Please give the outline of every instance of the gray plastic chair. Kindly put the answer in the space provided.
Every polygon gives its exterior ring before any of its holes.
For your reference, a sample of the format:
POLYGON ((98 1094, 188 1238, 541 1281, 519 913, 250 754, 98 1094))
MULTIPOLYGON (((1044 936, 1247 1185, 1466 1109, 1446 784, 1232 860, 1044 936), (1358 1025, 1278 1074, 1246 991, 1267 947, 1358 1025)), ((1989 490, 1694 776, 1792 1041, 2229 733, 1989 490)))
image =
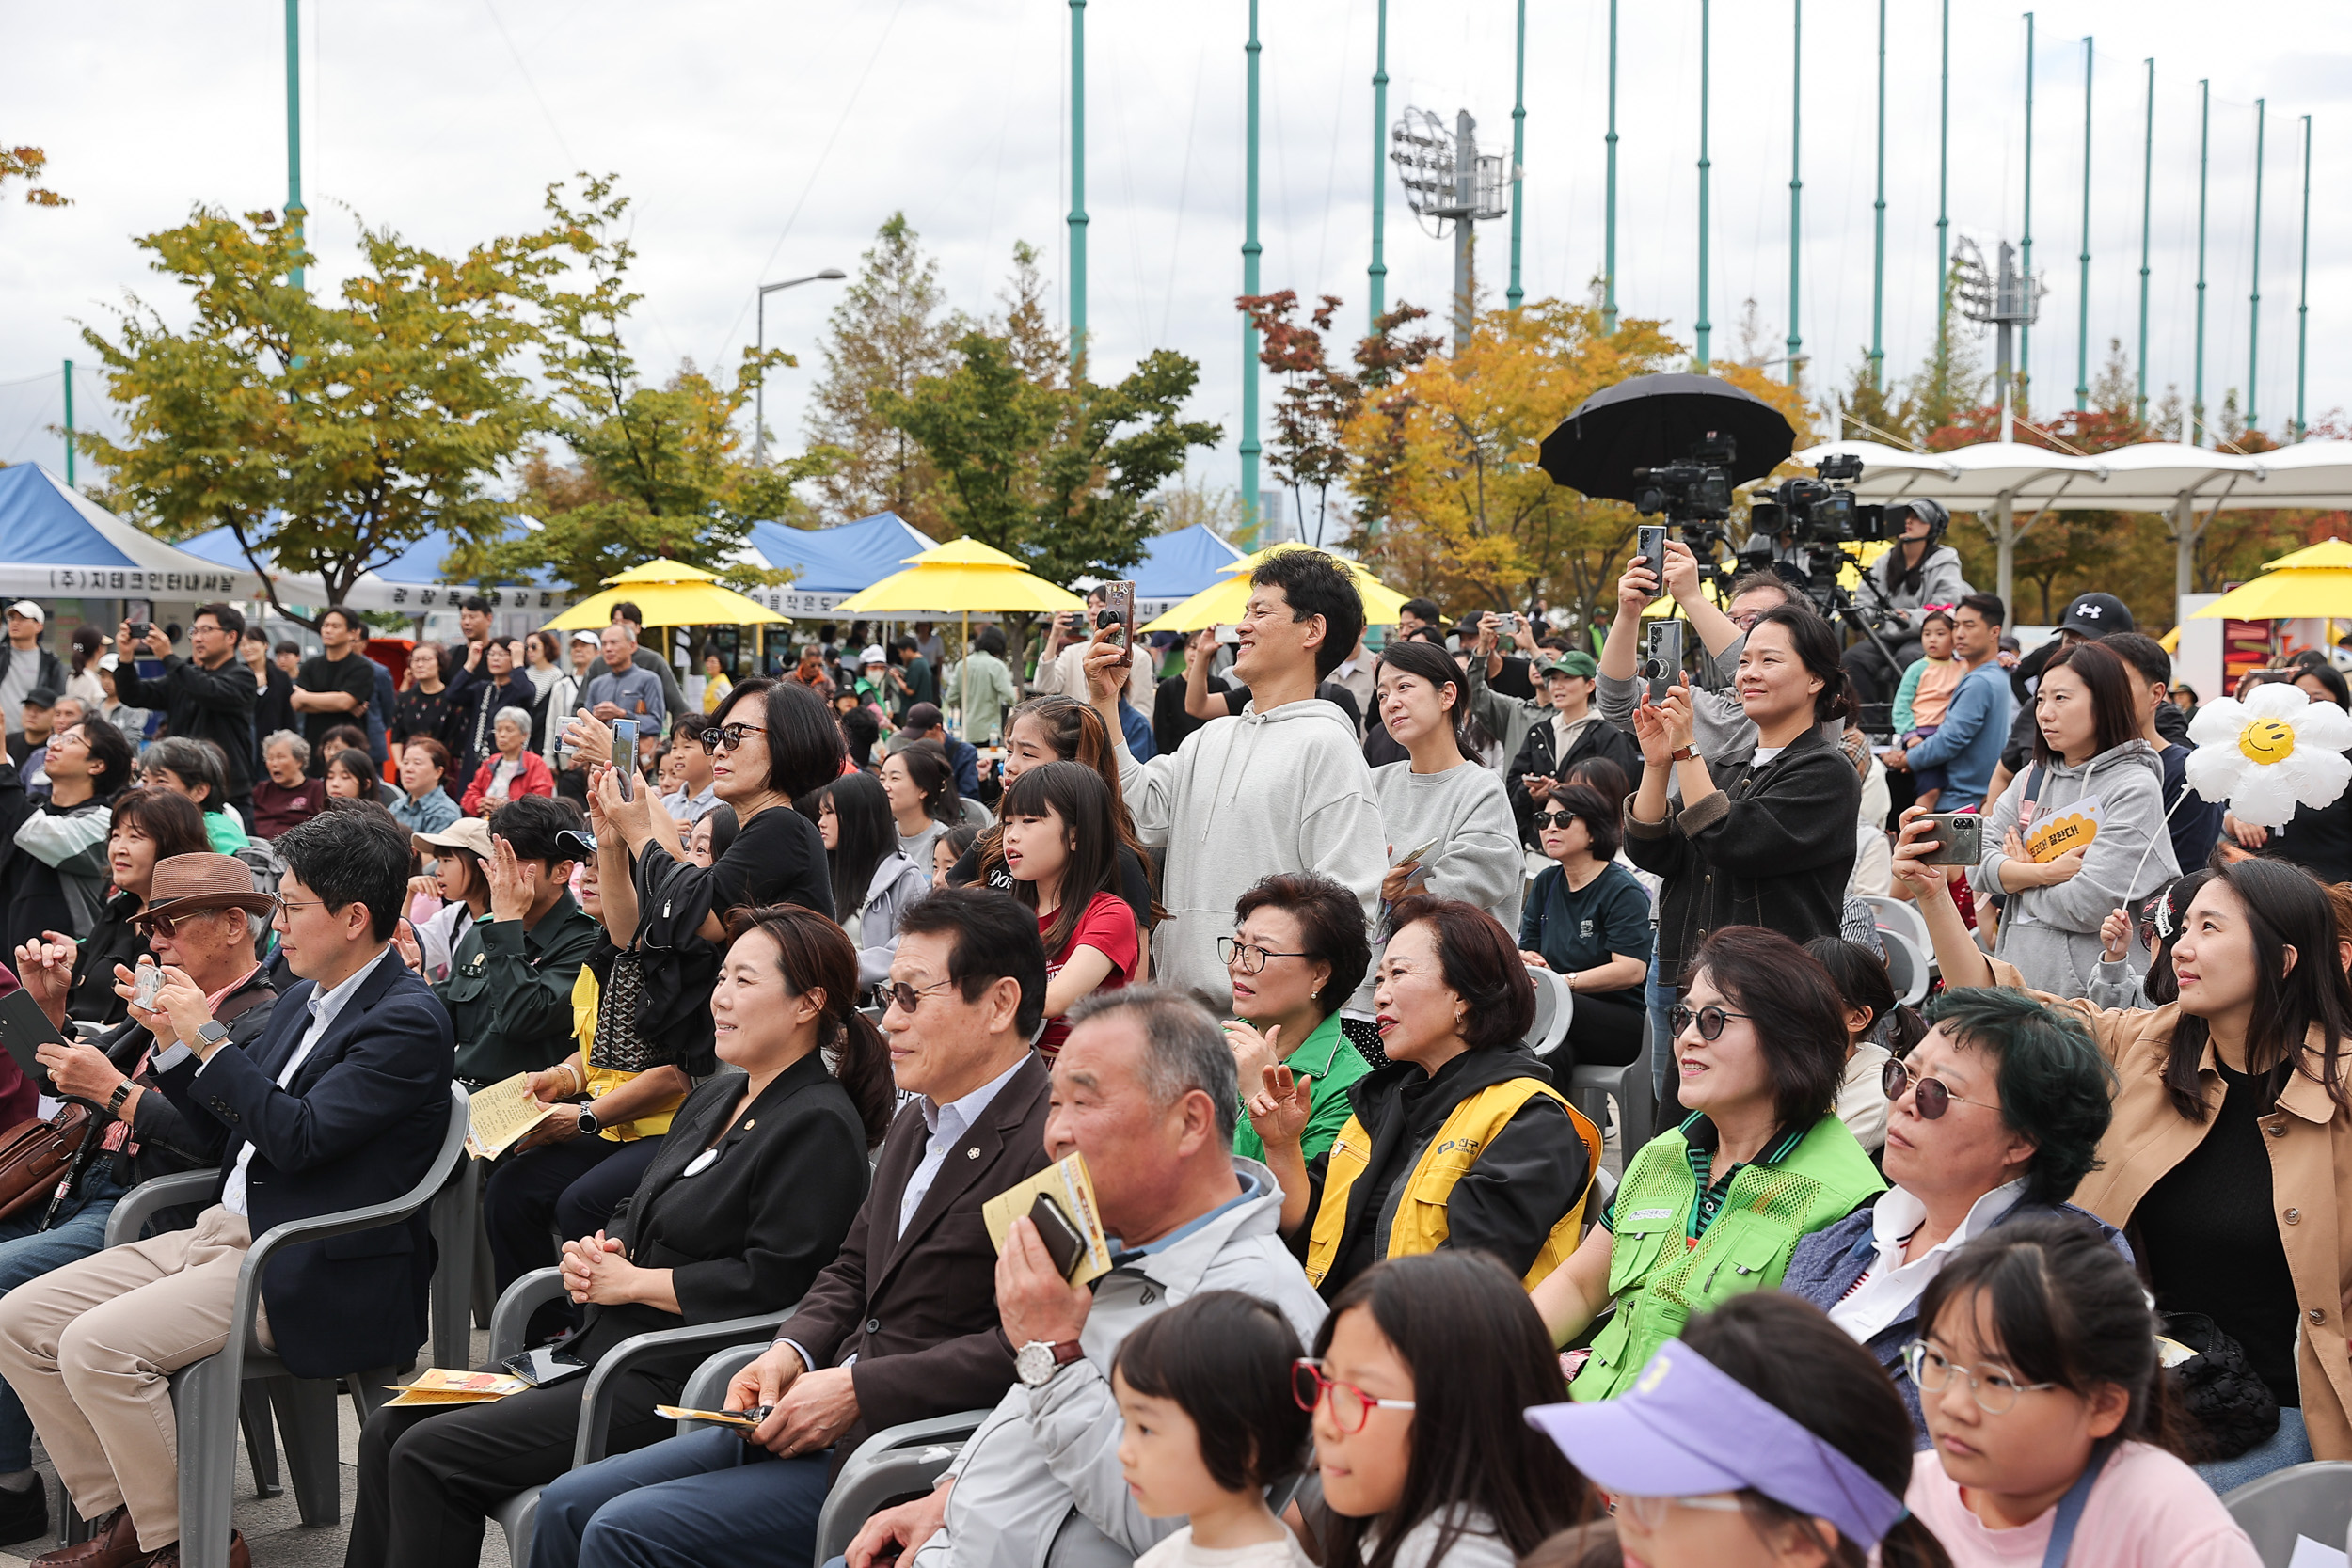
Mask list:
MULTIPOLYGON (((336 1524, 340 1517, 338 1428, 334 1406, 339 1392, 348 1392, 362 1421, 388 1398, 396 1367, 359 1369, 335 1379, 299 1379, 253 1338, 262 1273, 273 1255, 285 1246, 371 1229, 403 1220, 442 1195, 464 1154, 469 1110, 465 1091, 452 1085, 450 1118, 442 1145, 420 1181, 400 1197, 381 1204, 278 1225, 253 1242, 240 1268, 226 1346, 220 1353, 178 1370, 170 1379, 178 1434, 182 1562, 188 1568, 227 1568, 232 1530, 235 1432, 251 1412, 250 1386, 262 1384, 286 1439, 286 1460, 304 1525, 336 1524)), ((156 1179, 127 1194, 109 1219, 108 1244, 135 1238, 156 1211, 208 1199, 219 1173, 198 1171, 156 1179)), ((64 1513, 74 1518, 70 1497, 64 1513)))
POLYGON ((2352 1462, 2312 1462, 2276 1471, 2231 1491, 2222 1500, 2234 1519, 2249 1537, 2265 1568, 2286 1568, 2299 1535, 2330 1546, 2344 1546, 2352 1528, 2352 1462))
MULTIPOLYGON (((795 1308, 632 1336, 604 1354, 587 1374, 581 1387, 582 1409, 571 1467, 576 1469, 604 1458, 621 1373, 651 1354, 704 1345, 723 1347, 699 1366, 682 1392, 681 1401, 689 1407, 710 1408, 722 1398, 735 1372, 764 1350, 795 1308)), ((560 1269, 548 1268, 529 1272, 501 1294, 491 1318, 489 1364, 494 1367, 524 1349, 530 1319, 540 1307, 563 1297, 560 1269)), ((490 1512, 505 1533, 512 1563, 527 1562, 542 1487, 532 1486, 509 1497, 490 1512)), ((707 1423, 678 1422, 680 1433, 707 1423)))
POLYGON ((991 1412, 972 1410, 889 1427, 869 1436, 851 1455, 827 1494, 818 1520, 814 1562, 824 1563, 843 1555, 866 1519, 893 1500, 930 1490, 955 1459, 964 1443, 991 1412))
POLYGON ((1621 1066, 1580 1065, 1572 1068, 1564 1090, 1572 1103, 1605 1132, 1608 1127, 1609 1101, 1615 1100, 1618 1111, 1620 1168, 1655 1134, 1656 1108, 1649 1065, 1651 1033, 1647 1008, 1644 1009, 1644 1045, 1633 1062, 1621 1066))

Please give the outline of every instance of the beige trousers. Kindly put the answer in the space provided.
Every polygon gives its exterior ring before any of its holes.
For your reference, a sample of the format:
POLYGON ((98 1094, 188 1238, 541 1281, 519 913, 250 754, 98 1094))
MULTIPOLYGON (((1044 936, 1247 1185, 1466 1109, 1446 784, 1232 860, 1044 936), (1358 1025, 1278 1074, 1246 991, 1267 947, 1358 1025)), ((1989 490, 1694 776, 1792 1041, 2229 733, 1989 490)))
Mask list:
POLYGON ((79 1513, 92 1521, 126 1504, 142 1550, 154 1551, 178 1540, 177 1431, 167 1375, 224 1349, 237 1278, 251 1238, 246 1220, 216 1205, 202 1212, 193 1228, 103 1250, 0 1296, 0 1373, 21 1398, 79 1513))

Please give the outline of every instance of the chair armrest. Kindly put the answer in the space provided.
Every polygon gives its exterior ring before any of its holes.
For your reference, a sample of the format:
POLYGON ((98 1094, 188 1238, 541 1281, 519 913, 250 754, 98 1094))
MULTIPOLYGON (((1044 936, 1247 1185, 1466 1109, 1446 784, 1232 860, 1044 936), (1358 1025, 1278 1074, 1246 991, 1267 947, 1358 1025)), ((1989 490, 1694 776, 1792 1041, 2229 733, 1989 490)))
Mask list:
POLYGON ((891 1450, 957 1441, 970 1437, 993 1412, 982 1407, 909 1422, 880 1430, 867 1437, 844 1465, 840 1479, 846 1479, 852 1468, 876 1461, 891 1450))
POLYGON ((888 1427, 866 1438, 841 1467, 826 1496, 818 1522, 817 1549, 827 1560, 844 1552, 868 1516, 890 1498, 934 1486, 961 1446, 992 1413, 987 1410, 969 1410, 888 1427))
POLYGON ((602 1459, 617 1394, 619 1375, 648 1355, 661 1352, 730 1345, 757 1338, 770 1339, 797 1308, 796 1305, 777 1311, 631 1336, 597 1359, 583 1388, 573 1465, 576 1469, 602 1459))
POLYGON ((159 1176, 136 1186, 117 1202, 109 1215, 103 1243, 110 1247, 137 1240, 148 1220, 164 1210, 208 1198, 220 1175, 215 1167, 159 1176))
MULTIPOLYGON (((705 1360, 685 1382, 677 1402, 688 1408, 718 1409, 734 1379, 769 1348, 773 1341, 755 1339, 720 1349, 705 1360)), ((680 1421, 680 1435, 698 1430, 708 1423, 680 1421)))
POLYGON ((548 1267, 526 1273, 499 1296, 489 1325, 489 1358, 494 1365, 522 1351, 528 1323, 538 1307, 564 1296, 560 1268, 548 1267))

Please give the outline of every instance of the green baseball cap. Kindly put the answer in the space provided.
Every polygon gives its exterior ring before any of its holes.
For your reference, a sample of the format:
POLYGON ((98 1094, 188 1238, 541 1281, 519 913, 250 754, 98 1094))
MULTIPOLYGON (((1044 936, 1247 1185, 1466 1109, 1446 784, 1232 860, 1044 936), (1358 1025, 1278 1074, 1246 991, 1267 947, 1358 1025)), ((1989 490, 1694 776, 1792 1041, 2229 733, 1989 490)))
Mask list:
POLYGON ((1597 660, 1592 655, 1580 651, 1568 651, 1554 656, 1542 669, 1544 674, 1559 673, 1587 679, 1596 678, 1597 673, 1597 660))

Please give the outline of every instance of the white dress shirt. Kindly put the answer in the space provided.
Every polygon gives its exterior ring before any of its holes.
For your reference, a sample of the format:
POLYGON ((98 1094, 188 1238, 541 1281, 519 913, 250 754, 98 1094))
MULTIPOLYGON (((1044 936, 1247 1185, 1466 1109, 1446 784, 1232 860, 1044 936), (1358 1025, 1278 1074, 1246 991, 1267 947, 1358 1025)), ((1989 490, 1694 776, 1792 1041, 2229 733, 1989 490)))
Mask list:
MULTIPOLYGON (((314 990, 308 1005, 311 1022, 276 1080, 280 1089, 288 1086, 311 1051, 353 996, 362 980, 383 962, 390 950, 389 945, 357 972, 328 990, 314 990)), ((247 1216, 247 1170, 258 1147, 248 1138, 223 1189, 220 1206, 240 1216, 247 1216)))
POLYGON ((1864 1344, 1899 1318, 1915 1304, 1952 1252, 1998 1223, 2024 1196, 2026 1180, 2022 1178, 1993 1189, 1979 1198, 1952 1235, 1915 1259, 1904 1262, 1904 1242, 1926 1219, 1925 1204, 1899 1185, 1889 1190, 1878 1200, 1873 1212, 1873 1236, 1878 1257, 1861 1281, 1828 1311, 1832 1321, 1864 1344))

